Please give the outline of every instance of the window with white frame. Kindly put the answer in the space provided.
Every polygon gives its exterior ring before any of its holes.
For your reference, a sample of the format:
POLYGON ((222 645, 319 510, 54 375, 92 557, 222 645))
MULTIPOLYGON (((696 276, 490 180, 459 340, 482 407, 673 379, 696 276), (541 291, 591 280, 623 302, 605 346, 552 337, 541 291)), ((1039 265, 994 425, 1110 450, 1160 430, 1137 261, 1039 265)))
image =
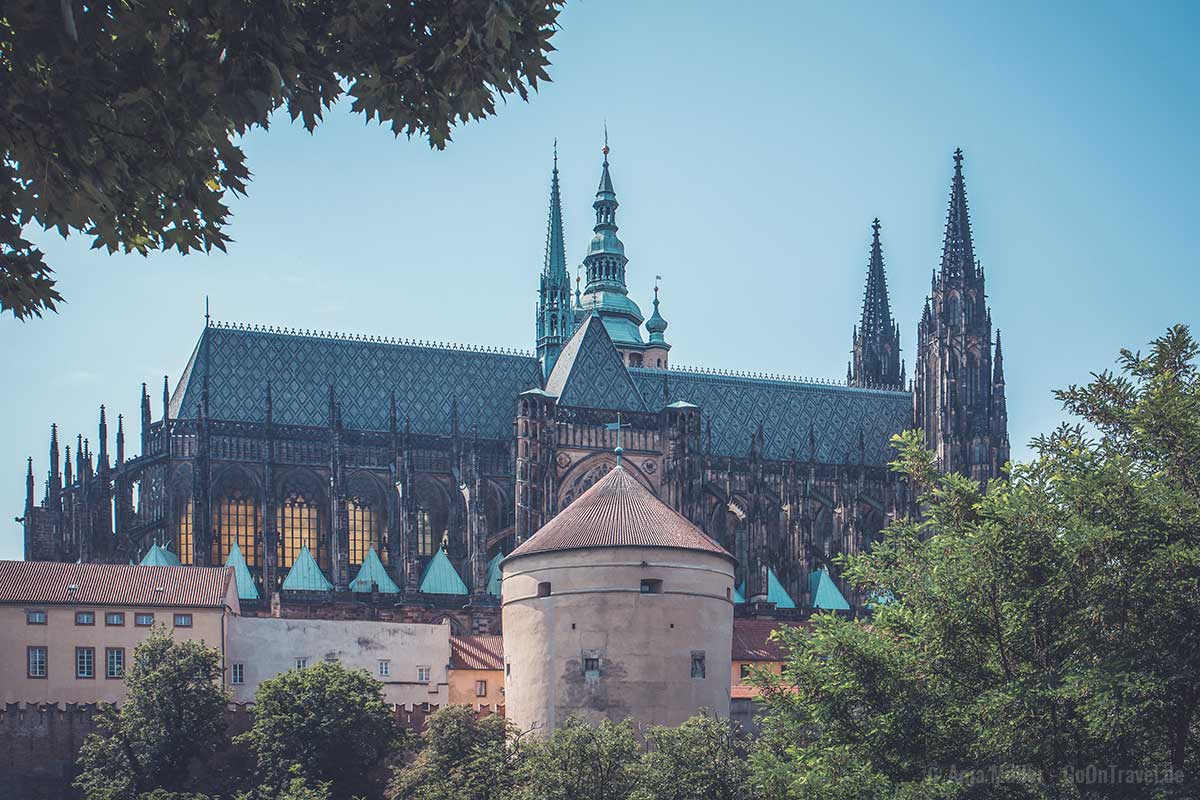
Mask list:
POLYGON ((431 680, 431 667, 427 666, 418 666, 417 670, 418 674, 418 682, 423 683, 429 683, 431 680))
POLYGON ((231 684, 236 685, 242 685, 244 682, 244 664, 240 663, 233 663, 231 666, 231 684))
POLYGON ((476 680, 476 697, 486 697, 487 693, 487 680, 476 680))
POLYGON ((113 679, 119 679, 124 677, 125 652, 124 648, 106 648, 105 653, 106 678, 113 679))
POLYGON ((299 670, 307 667, 308 663, 308 659, 305 657, 297 657, 295 660, 295 668, 299 670))
POLYGON ((390 660, 382 659, 378 661, 378 674, 381 676, 390 676, 390 660))
POLYGON ((76 677, 86 679, 95 678, 95 649, 90 647, 76 647, 76 677))

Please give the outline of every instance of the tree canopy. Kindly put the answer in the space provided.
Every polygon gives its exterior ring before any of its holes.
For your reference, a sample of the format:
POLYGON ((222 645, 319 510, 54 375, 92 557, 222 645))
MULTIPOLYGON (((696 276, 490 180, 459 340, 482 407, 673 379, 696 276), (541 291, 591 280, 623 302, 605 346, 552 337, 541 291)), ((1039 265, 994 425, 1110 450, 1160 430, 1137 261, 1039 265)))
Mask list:
POLYGON ((223 672, 218 651, 195 641, 176 641, 164 629, 157 627, 135 648, 125 679, 127 694, 118 711, 111 708, 98 719, 98 732, 89 735, 82 745, 78 761, 80 773, 75 785, 88 800, 132 800, 151 790, 182 791, 189 788, 191 760, 202 761, 219 749, 225 738, 224 709, 228 699, 222 687, 223 672))
POLYGON ((331 105, 346 96, 353 111, 407 136, 425 136, 433 148, 444 148, 455 125, 495 114, 497 100, 513 94, 523 99, 549 77, 547 70, 561 0, 432 0, 325 3, 308 0, 175 0, 150 3, 11 0, 0 9, 0 73, 5 77, 0 109, 0 309, 23 319, 54 309, 62 300, 43 252, 23 235, 28 224, 65 235, 80 231, 110 253, 175 249, 182 253, 227 248, 228 193, 245 194, 251 175, 238 139, 250 129, 267 127, 278 109, 311 132, 331 105))
POLYGON ((1177 326, 1152 343, 1148 356, 1123 351, 1120 374, 1102 373, 1057 395, 1081 421, 1033 441, 1036 458, 983 489, 960 475, 939 476, 917 433, 898 436, 899 470, 909 475, 923 495, 923 515, 896 523, 870 553, 848 559, 846 575, 860 589, 879 600, 869 622, 820 615, 811 633, 789 629, 779 634, 791 649, 781 685, 768 682, 764 738, 754 752, 755 777, 773 798, 838 798, 1191 798, 1198 793, 1200 664, 1200 388, 1196 366, 1197 345, 1185 327, 1177 326))

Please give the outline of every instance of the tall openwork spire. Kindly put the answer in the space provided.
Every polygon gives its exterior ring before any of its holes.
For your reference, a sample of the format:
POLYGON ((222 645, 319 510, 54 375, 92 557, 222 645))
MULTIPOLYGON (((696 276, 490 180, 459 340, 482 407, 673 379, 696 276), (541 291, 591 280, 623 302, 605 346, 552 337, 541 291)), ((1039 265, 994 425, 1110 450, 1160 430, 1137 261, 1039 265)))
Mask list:
POLYGON ((872 224, 873 234, 860 323, 853 333, 853 357, 847 380, 851 385, 902 388, 904 381, 900 353, 899 331, 890 310, 880 235, 880 222, 877 217, 872 224))
POLYGON ((570 276, 567 270, 557 158, 557 142, 555 141, 548 216, 544 264, 540 279, 536 327, 537 346, 539 358, 542 362, 544 376, 548 376, 557 358, 562 346, 574 331, 574 316, 571 306, 570 276))
POLYGON ((587 271, 585 293, 591 293, 600 290, 626 292, 625 273, 626 260, 623 244, 617 236, 616 212, 619 205, 612 182, 608 157, 610 151, 606 130, 601 176, 593 206, 596 216, 593 238, 584 261, 587 271))
POLYGON ((951 189, 941 265, 941 270, 944 277, 962 276, 973 277, 975 273, 975 260, 962 165, 964 156, 962 149, 956 149, 954 156, 955 169, 951 189))

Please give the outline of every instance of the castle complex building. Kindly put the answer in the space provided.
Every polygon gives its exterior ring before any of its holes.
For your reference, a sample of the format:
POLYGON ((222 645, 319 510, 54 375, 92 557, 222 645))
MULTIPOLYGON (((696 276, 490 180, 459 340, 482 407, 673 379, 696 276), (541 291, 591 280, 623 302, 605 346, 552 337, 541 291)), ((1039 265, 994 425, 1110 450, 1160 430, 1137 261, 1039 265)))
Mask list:
POLYGON ((914 381, 907 386, 898 329, 889 304, 878 220, 874 225, 862 315, 852 334, 852 357, 846 384, 675 367, 656 289, 648 319, 627 290, 628 258, 618 232, 618 203, 606 147, 595 201, 595 228, 583 260, 586 280, 570 286, 557 165, 552 172, 548 230, 531 353, 207 322, 174 390, 165 379, 158 415, 143 384, 138 439, 127 447, 125 420, 116 420, 115 451, 109 449, 108 421, 101 406, 98 439, 62 442, 52 426, 48 475, 39 501, 30 459, 24 515, 25 557, 32 560, 129 563, 157 544, 190 565, 243 564, 254 586, 242 588, 244 605, 288 590, 385 591, 420 600, 422 594, 470 595, 454 601, 487 604, 499 554, 510 553, 613 468, 619 414, 626 472, 737 558, 737 583, 748 606, 767 610, 785 596, 803 611, 812 605, 816 571, 838 580, 834 556, 863 550, 912 500, 888 466, 892 434, 919 427, 945 467, 987 481, 1009 458, 1002 360, 971 238, 960 151, 956 152, 943 254, 917 334, 914 381))

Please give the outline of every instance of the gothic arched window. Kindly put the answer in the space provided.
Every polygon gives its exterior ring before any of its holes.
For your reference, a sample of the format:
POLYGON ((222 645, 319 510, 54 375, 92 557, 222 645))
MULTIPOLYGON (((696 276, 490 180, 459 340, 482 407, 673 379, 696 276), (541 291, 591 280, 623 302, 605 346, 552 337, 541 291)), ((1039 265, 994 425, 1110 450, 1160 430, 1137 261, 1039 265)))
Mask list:
POLYGON ((260 522, 257 502, 240 489, 232 489, 217 501, 212 544, 212 565, 222 565, 232 549, 233 543, 236 542, 248 567, 255 567, 258 563, 258 547, 260 522))
POLYGON ((307 547, 323 570, 328 568, 328 553, 322 542, 318 505, 306 492, 294 491, 286 495, 278 510, 278 532, 280 544, 280 567, 290 568, 303 547, 307 547))
POLYGON ((429 556, 433 555, 435 551, 434 542, 434 533, 432 519, 430 511, 420 506, 417 511, 418 556, 429 556))
POLYGON ((190 497, 182 505, 182 511, 177 519, 175 540, 178 556, 182 565, 190 565, 194 563, 192 521, 193 523, 193 503, 190 497))
POLYGON ((373 547, 383 561, 387 563, 387 551, 382 545, 381 525, 382 519, 376 512, 370 500, 359 497, 346 500, 348 519, 349 549, 349 560, 351 564, 362 564, 369 550, 373 547))

